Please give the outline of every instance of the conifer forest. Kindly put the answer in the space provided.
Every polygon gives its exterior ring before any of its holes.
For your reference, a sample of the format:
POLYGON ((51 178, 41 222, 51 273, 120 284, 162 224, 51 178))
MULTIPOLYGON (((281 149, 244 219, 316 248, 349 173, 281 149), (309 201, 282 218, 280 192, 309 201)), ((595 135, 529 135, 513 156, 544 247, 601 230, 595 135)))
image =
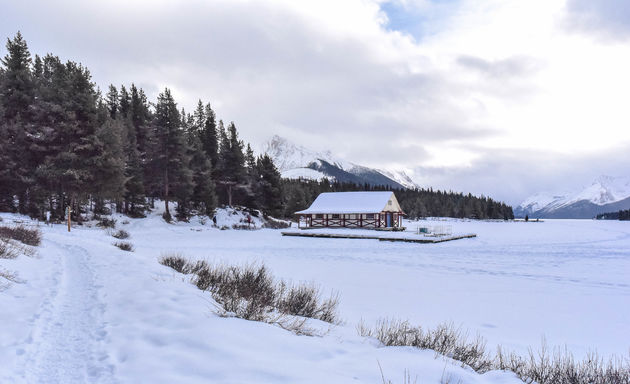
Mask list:
MULTIPOLYGON (((124 85, 111 85, 103 91, 93 82, 88 67, 74 61, 65 61, 54 55, 32 55, 20 32, 8 39, 0 67, 0 211, 18 212, 42 219, 49 211, 52 219, 62 219, 68 206, 77 222, 114 211, 141 218, 159 198, 166 204, 165 220, 186 220, 193 215, 212 216, 219 205, 236 205, 260 210, 268 216, 291 218, 296 210, 305 209, 322 191, 383 190, 382 186, 341 183, 325 179, 320 181, 283 179, 268 154, 255 154, 251 145, 240 138, 236 123, 218 118, 210 103, 201 101, 189 112, 179 106, 168 88, 163 89, 155 100, 149 100, 144 90, 131 83, 124 85)), ((428 189, 395 189, 396 195, 403 209, 410 218, 437 216, 486 219, 512 219, 512 207, 489 198, 428 189)))

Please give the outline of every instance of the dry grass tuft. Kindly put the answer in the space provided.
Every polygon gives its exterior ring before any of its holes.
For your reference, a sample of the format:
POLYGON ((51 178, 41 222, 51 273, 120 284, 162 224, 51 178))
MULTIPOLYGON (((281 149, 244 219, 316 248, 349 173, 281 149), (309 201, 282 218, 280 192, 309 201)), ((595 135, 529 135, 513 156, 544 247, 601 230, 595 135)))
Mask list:
POLYGON ((199 289, 210 292, 220 307, 219 314, 223 316, 233 316, 249 320, 260 321, 275 324, 299 334, 312 334, 312 330, 307 328, 306 323, 307 318, 316 319, 330 323, 338 323, 338 296, 333 294, 330 298, 322 300, 319 288, 311 284, 289 285, 282 281, 277 282, 265 266, 248 265, 240 266, 228 266, 224 265, 212 266, 204 261, 190 262, 180 254, 165 254, 160 259, 160 263, 184 274, 194 274, 192 281, 199 289))

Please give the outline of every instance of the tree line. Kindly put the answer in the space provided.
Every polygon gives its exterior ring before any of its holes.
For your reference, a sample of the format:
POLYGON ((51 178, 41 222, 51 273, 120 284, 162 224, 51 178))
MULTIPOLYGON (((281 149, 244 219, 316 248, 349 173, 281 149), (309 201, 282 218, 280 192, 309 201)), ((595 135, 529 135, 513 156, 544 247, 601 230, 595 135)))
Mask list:
POLYGON ((626 210, 620 210, 616 212, 611 212, 599 214, 596 215, 596 219, 599 220, 619 220, 626 221, 630 220, 630 209, 626 210))
MULTIPOLYGON (((157 199, 165 201, 165 219, 187 220, 192 214, 212 216, 218 205, 237 205, 261 210, 270 216, 291 218, 294 212, 308 207, 320 192, 389 189, 385 187, 329 181, 283 180, 271 158, 265 154, 256 156, 250 145, 241 140, 234 122, 226 124, 217 117, 210 104, 199 101, 192 113, 179 109, 170 89, 164 89, 154 102, 149 101, 143 90, 134 85, 110 86, 105 95, 96 87, 87 68, 73 61, 62 62, 60 58, 51 54, 32 58, 25 40, 19 32, 11 39, 7 39, 7 54, 1 59, 0 72, 0 211, 13 211, 43 219, 48 211, 54 220, 64 218, 66 207, 71 207, 74 220, 82 220, 84 213, 107 214, 113 209, 133 217, 143 217, 157 199)), ((429 189, 400 189, 394 191, 403 209, 410 217, 441 216, 502 219, 513 219, 512 208, 488 198, 429 189)))
POLYGON ((222 120, 218 120, 211 106, 200 101, 192 114, 179 109, 169 89, 164 89, 154 102, 149 102, 143 90, 133 85, 116 87, 111 85, 104 96, 93 83, 88 69, 73 61, 63 62, 53 54, 31 57, 26 41, 19 32, 6 43, 7 53, 0 65, 0 211, 14 211, 42 218, 48 210, 54 218, 63 218, 65 207, 71 207, 77 220, 88 207, 96 214, 107 213, 111 204, 120 212, 139 218, 160 198, 165 202, 165 219, 171 220, 173 210, 178 219, 183 220, 194 214, 212 215, 217 204, 233 203, 261 209, 272 214, 279 214, 281 198, 279 173, 267 155, 255 156, 250 145, 241 141, 233 121, 225 126, 222 120))
POLYGON ((468 194, 440 191, 435 191, 431 188, 427 189, 394 189, 384 186, 374 186, 367 184, 361 184, 333 182, 325 179, 320 181, 298 180, 282 180, 283 188, 283 203, 287 217, 291 217, 294 212, 307 208, 318 195, 323 192, 370 191, 393 191, 402 209, 406 214, 408 218, 414 219, 426 217, 445 217, 487 219, 499 219, 506 220, 514 218, 512 207, 484 196, 478 197, 468 194))

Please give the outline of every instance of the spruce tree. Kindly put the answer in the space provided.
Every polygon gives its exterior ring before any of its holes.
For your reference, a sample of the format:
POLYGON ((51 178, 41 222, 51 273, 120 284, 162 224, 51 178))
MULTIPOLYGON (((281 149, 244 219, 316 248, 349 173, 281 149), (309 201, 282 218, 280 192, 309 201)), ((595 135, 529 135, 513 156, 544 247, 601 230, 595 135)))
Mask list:
POLYGON ((118 110, 120 114, 123 118, 127 118, 129 114, 130 109, 131 99, 129 94, 124 85, 121 87, 119 95, 118 110))
POLYGON ((115 86, 109 85, 109 90, 106 96, 106 103, 109 114, 112 119, 115 119, 117 115, 119 102, 119 97, 118 92, 115 86))
POLYGON ((31 70, 31 56, 26 42, 19 31, 13 39, 7 39, 7 55, 0 61, 2 65, 2 73, 0 85, 0 100, 2 104, 2 119, 5 125, 3 129, 7 141, 4 146, 13 160, 2 167, 8 170, 6 185, 0 193, 6 194, 1 199, 13 206, 13 195, 18 196, 19 209, 20 213, 26 213, 26 207, 30 189, 33 185, 32 176, 35 162, 29 150, 30 144, 36 132, 32 122, 32 115, 30 107, 34 100, 34 85, 31 70))
POLYGON ((187 147, 181 125, 181 119, 175 102, 169 89, 167 87, 158 97, 155 112, 154 124, 155 134, 155 156, 154 161, 156 169, 160 170, 159 181, 162 192, 161 196, 165 202, 165 220, 170 221, 172 217, 169 208, 169 201, 174 198, 181 201, 186 199, 190 194, 190 190, 186 189, 192 184, 192 176, 188 166, 187 147))
POLYGON ((210 159, 213 171, 217 168, 219 148, 219 139, 217 131, 216 116, 210 105, 211 104, 206 104, 204 114, 204 122, 200 134, 201 143, 207 157, 210 159))
POLYGON ((92 171, 94 180, 93 191, 97 197, 98 204, 97 208, 101 208, 101 205, 104 200, 110 200, 117 201, 123 197, 125 186, 125 163, 123 145, 121 141, 125 128, 122 120, 109 118, 96 130, 96 135, 98 139, 98 155, 94 160, 94 164, 92 171))
POLYGON ((193 207, 198 213, 212 217, 217 204, 217 199, 215 191, 215 185, 212 176, 212 168, 211 163, 203 149, 200 137, 191 131, 188 136, 190 164, 190 168, 192 173, 194 187, 190 199, 193 207))
POLYGON ((25 122, 28 118, 29 107, 33 100, 34 93, 34 89, 30 67, 31 65, 31 56, 26 42, 19 31, 13 39, 7 39, 6 48, 8 52, 4 58, 0 60, 4 67, 2 79, 2 84, 0 84, 0 96, 3 106, 3 116, 5 120, 13 120, 20 118, 25 122))
POLYGON ((283 205, 282 192, 281 177, 280 173, 275 166, 271 158, 266 154, 258 157, 256 167, 258 172, 256 192, 258 203, 262 210, 267 214, 275 217, 282 215, 283 211, 283 205))

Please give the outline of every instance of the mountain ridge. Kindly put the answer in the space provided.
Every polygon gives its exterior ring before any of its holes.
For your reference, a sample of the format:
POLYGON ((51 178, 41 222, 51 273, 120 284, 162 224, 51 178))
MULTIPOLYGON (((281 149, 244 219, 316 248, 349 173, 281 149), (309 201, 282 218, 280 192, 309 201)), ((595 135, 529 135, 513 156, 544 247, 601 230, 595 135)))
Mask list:
POLYGON ((526 215, 535 218, 593 218, 598 214, 630 208, 630 178, 601 175, 589 185, 578 191, 559 193, 537 193, 524 200, 514 211, 515 215, 522 217, 526 215))
POLYGON ((331 151, 313 151, 301 145, 297 145, 275 134, 263 147, 263 151, 271 157, 281 173, 283 178, 320 180, 324 178, 333 179, 340 182, 352 182, 358 184, 383 185, 391 188, 412 189, 419 187, 404 171, 377 169, 360 165, 335 157, 331 151))

